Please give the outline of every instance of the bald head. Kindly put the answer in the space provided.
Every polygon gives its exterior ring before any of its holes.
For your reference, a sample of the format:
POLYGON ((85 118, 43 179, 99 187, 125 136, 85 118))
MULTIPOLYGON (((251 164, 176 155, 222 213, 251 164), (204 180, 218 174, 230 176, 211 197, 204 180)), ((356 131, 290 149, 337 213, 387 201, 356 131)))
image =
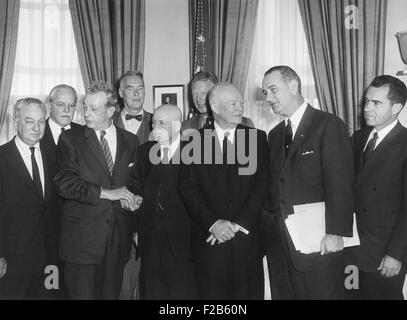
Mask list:
POLYGON ((230 83, 225 82, 217 84, 213 87, 209 94, 209 102, 214 116, 214 120, 224 129, 234 127, 238 124, 241 123, 244 111, 244 101, 242 95, 236 87, 230 83))
POLYGON ((175 138, 176 140, 179 136, 181 127, 182 119, 182 114, 180 110, 176 105, 166 104, 159 107, 154 111, 152 120, 153 134, 155 140, 164 145, 168 145, 172 143, 175 138))

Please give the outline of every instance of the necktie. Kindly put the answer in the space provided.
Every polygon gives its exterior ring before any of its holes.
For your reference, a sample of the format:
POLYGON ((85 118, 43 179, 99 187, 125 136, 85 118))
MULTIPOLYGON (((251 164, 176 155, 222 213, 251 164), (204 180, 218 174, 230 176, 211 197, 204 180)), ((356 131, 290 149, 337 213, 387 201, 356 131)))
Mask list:
POLYGON ((230 150, 231 144, 230 140, 227 138, 230 136, 230 132, 225 132, 224 135, 222 150, 223 150, 223 164, 227 164, 227 158, 228 150, 230 150))
POLYGON ((163 150, 163 154, 162 163, 165 164, 169 164, 169 149, 168 147, 164 147, 163 150))
POLYGON ((63 127, 61 127, 61 132, 62 134, 65 130, 65 128, 63 127))
POLYGON ((375 148, 378 137, 378 133, 376 132, 375 131, 374 135, 369 141, 365 150, 363 154, 363 163, 364 165, 371 156, 375 148))
POLYGON ((114 165, 112 156, 107 140, 105 139, 106 131, 104 130, 102 130, 100 134, 100 144, 108 166, 110 174, 112 174, 114 165))
POLYGON ((32 176, 34 184, 35 184, 36 188, 41 196, 42 198, 43 196, 43 192, 42 185, 40 177, 38 165, 36 161, 35 154, 35 147, 30 147, 31 153, 32 172, 32 176))
POLYGON ((125 120, 137 119, 136 120, 138 121, 142 121, 143 116, 142 114, 136 115, 126 114, 125 116, 125 120))
POLYGON ((291 123, 290 119, 288 119, 287 124, 285 128, 285 147, 286 155, 288 154, 289 150, 290 147, 292 142, 293 136, 292 126, 291 123))

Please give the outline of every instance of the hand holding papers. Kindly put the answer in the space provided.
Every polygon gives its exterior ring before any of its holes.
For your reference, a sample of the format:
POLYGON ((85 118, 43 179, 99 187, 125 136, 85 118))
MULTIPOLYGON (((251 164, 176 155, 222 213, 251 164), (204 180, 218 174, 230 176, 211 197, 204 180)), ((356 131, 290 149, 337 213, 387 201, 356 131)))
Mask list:
MULTIPOLYGON (((296 249, 297 250, 304 254, 309 254, 319 252, 321 251, 321 241, 326 236, 325 227, 325 205, 324 201, 319 203, 316 203, 294 206, 294 214, 288 217, 285 222, 289 233, 296 249)), ((356 220, 354 215, 353 234, 352 238, 343 237, 344 247, 348 247, 360 245, 360 242, 356 227, 356 220)))

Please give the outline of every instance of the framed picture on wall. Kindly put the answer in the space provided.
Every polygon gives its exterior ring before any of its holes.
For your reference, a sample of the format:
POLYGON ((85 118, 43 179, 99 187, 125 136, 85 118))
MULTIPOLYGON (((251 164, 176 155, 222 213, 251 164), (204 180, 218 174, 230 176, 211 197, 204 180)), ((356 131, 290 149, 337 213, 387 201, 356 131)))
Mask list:
POLYGON ((182 113, 182 117, 184 120, 185 114, 184 88, 184 85, 154 85, 153 88, 153 99, 154 109, 162 105, 166 104, 170 104, 178 106, 182 113))

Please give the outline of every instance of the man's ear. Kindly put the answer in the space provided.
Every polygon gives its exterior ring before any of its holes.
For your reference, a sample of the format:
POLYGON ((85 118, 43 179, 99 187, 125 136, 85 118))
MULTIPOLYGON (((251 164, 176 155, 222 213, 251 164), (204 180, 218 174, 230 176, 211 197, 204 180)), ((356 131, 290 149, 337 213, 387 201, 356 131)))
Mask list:
POLYGON ((108 106, 107 113, 109 118, 112 118, 114 114, 116 111, 116 107, 114 106, 110 106, 109 108, 108 106))
POLYGON ((404 106, 400 103, 396 103, 394 104, 393 104, 392 108, 392 112, 395 116, 396 114, 398 115, 402 110, 404 106))
POLYGON ((216 102, 212 102, 210 105, 212 111, 218 114, 219 113, 218 106, 216 102))
POLYGON ((298 92, 298 86, 299 86, 297 81, 295 80, 290 80, 288 86, 289 86, 289 90, 292 95, 296 95, 298 92))
POLYGON ((119 88, 118 92, 120 97, 123 98, 123 92, 122 88, 119 88))

